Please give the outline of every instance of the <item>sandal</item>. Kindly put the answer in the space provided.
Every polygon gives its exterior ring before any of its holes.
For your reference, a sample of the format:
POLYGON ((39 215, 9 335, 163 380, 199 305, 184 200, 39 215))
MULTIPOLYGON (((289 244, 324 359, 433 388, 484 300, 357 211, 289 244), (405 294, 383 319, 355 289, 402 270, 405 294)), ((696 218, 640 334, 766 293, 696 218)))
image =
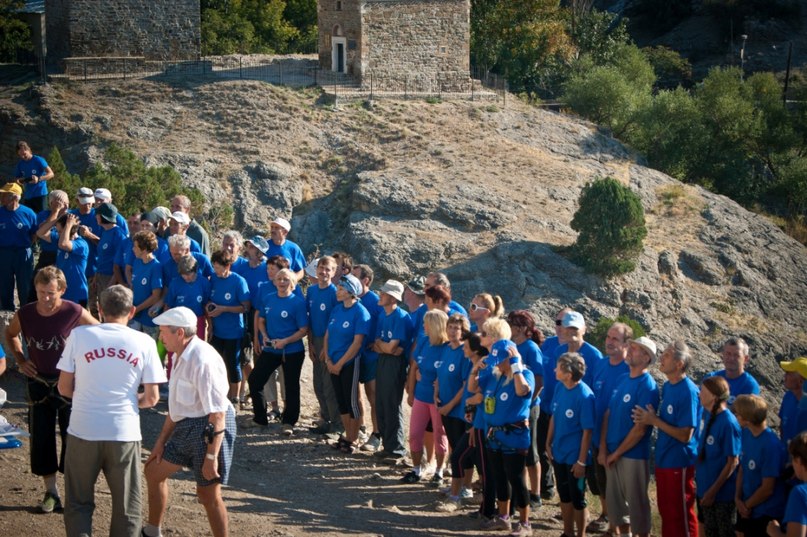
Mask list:
POLYGON ((345 437, 340 435, 340 436, 337 441, 330 444, 330 448, 331 447, 336 450, 340 450, 346 445, 350 445, 350 444, 345 437))
POLYGON ((341 452, 347 454, 352 454, 356 451, 356 447, 355 443, 348 442, 346 439, 345 442, 341 448, 340 449, 341 452))

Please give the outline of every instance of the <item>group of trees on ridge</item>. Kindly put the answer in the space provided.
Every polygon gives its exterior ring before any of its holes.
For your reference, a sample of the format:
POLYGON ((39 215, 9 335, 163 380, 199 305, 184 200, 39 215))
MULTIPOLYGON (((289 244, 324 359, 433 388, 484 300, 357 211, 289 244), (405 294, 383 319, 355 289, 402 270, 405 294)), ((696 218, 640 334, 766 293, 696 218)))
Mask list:
MULTIPOLYGON (((805 76, 797 70, 791 81, 788 105, 783 101, 781 76, 765 72, 747 74, 735 66, 715 66, 702 81, 694 82, 690 63, 674 51, 659 47, 639 49, 631 40, 624 17, 591 9, 594 0, 471 0, 471 61, 474 66, 506 77, 511 91, 534 103, 551 98, 604 127, 646 157, 648 164, 685 182, 694 183, 726 195, 748 207, 780 218, 779 225, 807 244, 807 90, 805 76)), ((201 0, 203 54, 259 53, 308 53, 317 51, 317 0, 201 0)), ((749 17, 776 18, 797 24, 800 5, 799 0, 704 0, 704 9, 718 19, 737 28, 749 17)), ((690 0, 636 0, 631 11, 650 23, 665 27, 691 14, 690 0)), ((24 0, 0 0, 0 61, 7 61, 28 37, 24 23, 8 15, 21 6, 24 0)))

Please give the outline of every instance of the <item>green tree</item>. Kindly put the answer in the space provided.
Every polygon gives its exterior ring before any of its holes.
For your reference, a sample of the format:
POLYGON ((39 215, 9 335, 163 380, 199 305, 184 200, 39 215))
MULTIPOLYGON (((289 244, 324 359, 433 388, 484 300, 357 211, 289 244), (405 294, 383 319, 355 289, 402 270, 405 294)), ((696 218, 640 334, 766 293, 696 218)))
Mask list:
POLYGON ((638 113, 650 104, 655 75, 652 67, 638 48, 633 45, 623 45, 618 47, 611 62, 605 65, 595 65, 591 58, 583 58, 579 63, 576 73, 571 76, 564 87, 564 100, 572 109, 596 123, 606 126, 612 130, 615 136, 622 137, 633 127, 638 113))
POLYGON ((47 161, 54 173, 54 177, 48 181, 50 190, 62 190, 66 192, 71 199, 72 199, 82 185, 80 176, 69 172, 58 148, 54 146, 48 154, 47 161))
POLYGON ((33 49, 30 36, 30 30, 27 24, 19 17, 18 13, 25 5, 25 0, 0 0, 0 63, 13 63, 17 61, 17 54, 19 50, 29 51, 33 49))
POLYGON ((630 132, 627 141, 646 156, 650 166, 660 170, 680 180, 690 180, 694 170, 700 166, 701 159, 705 157, 703 153, 704 141, 704 128, 701 112, 695 99, 687 90, 680 87, 674 90, 662 90, 654 97, 649 105, 638 111, 636 118, 636 128, 630 132))
POLYGON ((643 249, 643 241, 647 234, 643 208, 637 195, 613 178, 606 177, 587 184, 583 189, 579 199, 579 207, 572 220, 571 227, 579 234, 573 247, 572 258, 587 270, 604 276, 608 276, 630 272, 635 268, 635 261, 643 249))
POLYGON ((474 0, 472 9, 471 24, 472 28, 471 45, 472 63, 506 76, 513 91, 535 93, 547 88, 547 77, 560 65, 567 64, 573 56, 574 48, 568 32, 569 13, 560 7, 559 0, 530 0, 512 1, 474 0))

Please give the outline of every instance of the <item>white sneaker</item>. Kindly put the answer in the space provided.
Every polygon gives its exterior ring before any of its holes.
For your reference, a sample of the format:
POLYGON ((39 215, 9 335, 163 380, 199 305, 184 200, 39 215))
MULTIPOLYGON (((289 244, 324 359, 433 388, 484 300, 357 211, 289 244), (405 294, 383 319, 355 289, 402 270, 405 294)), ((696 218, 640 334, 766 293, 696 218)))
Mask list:
POLYGON ((460 492, 460 498, 463 499, 472 499, 474 496, 473 490, 469 488, 463 486, 460 492))
POLYGON ((381 446, 381 437, 375 434, 371 434, 368 440, 362 445, 361 450, 369 452, 375 452, 379 450, 381 446))
POLYGON ((462 502, 460 498, 453 499, 449 497, 444 501, 439 503, 436 507, 436 511, 441 512, 449 513, 454 512, 462 508, 462 502))

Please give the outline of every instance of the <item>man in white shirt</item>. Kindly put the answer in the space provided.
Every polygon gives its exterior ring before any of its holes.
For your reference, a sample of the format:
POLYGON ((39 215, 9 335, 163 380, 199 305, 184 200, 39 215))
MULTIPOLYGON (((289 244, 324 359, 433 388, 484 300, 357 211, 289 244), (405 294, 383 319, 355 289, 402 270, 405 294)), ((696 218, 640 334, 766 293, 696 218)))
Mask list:
POLYGON ((169 411, 162 430, 145 465, 145 472, 148 488, 149 513, 142 533, 148 537, 160 537, 168 496, 167 479, 183 467, 191 468, 195 476, 199 501, 205 508, 214 537, 226 536, 228 532, 228 516, 221 494, 221 485, 228 483, 236 431, 235 412, 228 399, 229 384, 223 360, 213 347, 196 336, 197 316, 187 307, 177 307, 168 310, 153 320, 160 328, 160 338, 168 351, 174 353, 168 401, 169 411))
POLYGON ((65 341, 64 350, 57 366, 61 370, 57 388, 62 395, 74 399, 69 427, 65 460, 65 483, 66 489, 65 524, 67 537, 92 535, 95 484, 99 473, 103 470, 112 497, 111 536, 138 536, 142 518, 141 481, 139 464, 141 436, 139 408, 150 408, 159 401, 158 384, 166 381, 154 340, 147 335, 128 328, 127 324, 134 314, 132 291, 120 284, 104 289, 100 297, 99 310, 103 324, 75 327, 65 341), (145 389, 141 394, 137 391, 142 383, 145 389))

